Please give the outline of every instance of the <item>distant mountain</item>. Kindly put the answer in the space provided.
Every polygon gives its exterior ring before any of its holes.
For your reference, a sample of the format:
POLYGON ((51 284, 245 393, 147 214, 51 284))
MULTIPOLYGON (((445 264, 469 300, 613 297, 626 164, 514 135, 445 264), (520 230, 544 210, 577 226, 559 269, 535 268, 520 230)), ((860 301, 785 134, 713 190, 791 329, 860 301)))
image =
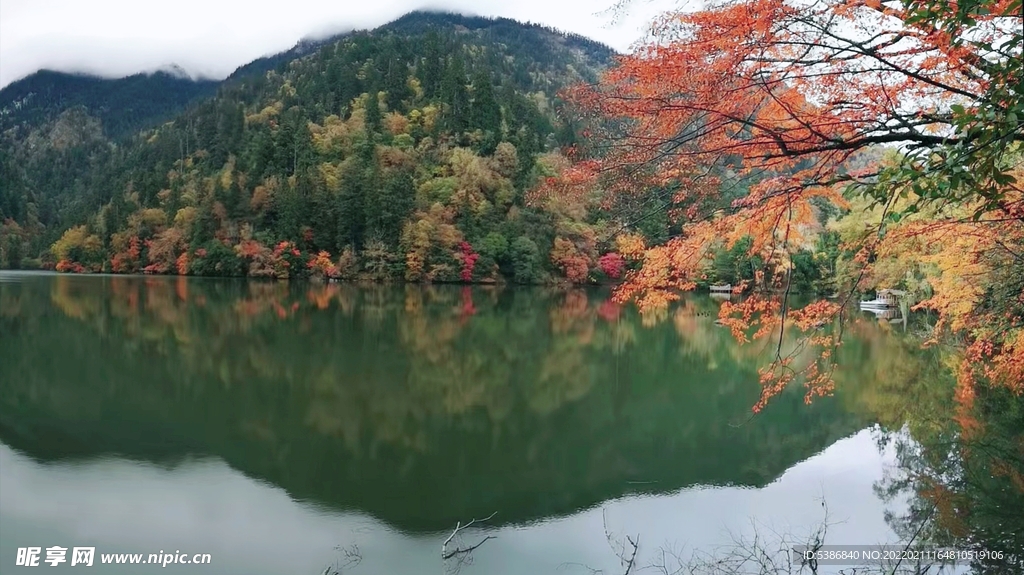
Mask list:
POLYGON ((47 265, 69 270, 295 277, 306 272, 307 255, 329 252, 347 275, 416 281, 539 281, 571 271, 575 281, 584 281, 600 255, 594 228, 601 216, 578 207, 530 205, 526 193, 564 161, 558 150, 575 142, 577 131, 558 96, 563 87, 593 80, 613 61, 614 51, 596 42, 538 25, 436 12, 415 12, 371 31, 355 31, 322 40, 304 40, 290 50, 243 65, 222 82, 195 81, 167 71, 112 80, 43 71, 0 90, 0 266, 47 265), (280 254, 267 249, 291 242, 300 260, 279 267, 280 254))
MULTIPOLYGON (((186 71, 175 65, 150 73, 141 73, 118 79, 104 78, 87 74, 62 72, 44 69, 12 83, 0 91, 0 130, 16 125, 37 125, 54 119, 64 110, 80 106, 99 119, 107 135, 116 139, 153 126, 182 112, 189 103, 214 95, 221 84, 263 74, 273 70, 283 73, 288 63, 357 32, 346 32, 323 39, 303 39, 289 50, 260 58, 238 68, 223 81, 192 78, 186 71)), ((554 60, 556 53, 567 49, 581 53, 593 64, 606 65, 615 54, 610 47, 579 35, 563 33, 540 25, 525 24, 506 18, 485 18, 445 12, 416 11, 378 28, 373 33, 391 33, 410 36, 422 35, 432 28, 455 27, 471 32, 484 32, 491 41, 504 43, 511 51, 511 57, 526 55, 537 60, 554 60)))
POLYGON ((177 68, 148 74, 137 74, 119 79, 106 79, 88 75, 42 70, 9 85, 0 91, 0 125, 3 129, 24 124, 35 126, 52 120, 65 110, 80 106, 99 119, 108 136, 117 138, 173 117, 184 109, 189 102, 215 94, 219 82, 211 80, 193 80, 177 68))

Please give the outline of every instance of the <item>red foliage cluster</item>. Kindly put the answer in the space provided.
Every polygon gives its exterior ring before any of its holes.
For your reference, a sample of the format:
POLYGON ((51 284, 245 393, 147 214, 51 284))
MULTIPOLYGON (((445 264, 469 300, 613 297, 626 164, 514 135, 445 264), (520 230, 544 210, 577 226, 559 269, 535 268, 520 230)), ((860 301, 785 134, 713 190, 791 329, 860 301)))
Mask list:
POLYGON ((459 245, 459 259, 461 259, 463 266, 459 276, 463 282, 472 282, 473 272, 476 262, 479 258, 479 254, 475 253, 471 245, 467 241, 462 241, 459 245))
POLYGON ((56 265, 56 271, 70 273, 86 273, 87 271, 85 267, 80 263, 67 260, 61 260, 56 265))
POLYGON ((620 279, 625 269, 625 259, 619 254, 615 252, 609 252, 601 257, 598 261, 599 268, 606 276, 612 279, 620 279))
POLYGON ((597 315, 605 321, 612 322, 618 320, 621 312, 621 304, 610 298, 602 302, 597 309, 597 315))
POLYGON ((111 259, 111 270, 115 273, 134 273, 138 270, 141 254, 140 239, 136 236, 132 236, 129 241, 129 247, 126 251, 115 254, 111 259))
POLYGON ((472 289, 468 286, 462 288, 461 295, 460 319, 464 321, 477 313, 472 297, 472 289))
POLYGON ((569 282, 576 284, 581 284, 587 281, 589 269, 589 262, 586 256, 582 254, 572 241, 561 238, 556 238, 554 244, 551 254, 551 260, 554 265, 562 270, 569 282))

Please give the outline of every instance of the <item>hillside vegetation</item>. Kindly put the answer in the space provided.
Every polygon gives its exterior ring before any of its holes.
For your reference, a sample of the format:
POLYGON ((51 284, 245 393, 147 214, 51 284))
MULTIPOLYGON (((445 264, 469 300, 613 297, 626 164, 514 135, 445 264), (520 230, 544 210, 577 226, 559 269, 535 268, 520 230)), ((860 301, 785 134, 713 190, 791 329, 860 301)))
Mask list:
POLYGON ((11 85, 0 94, 0 108, 5 109, 0 160, 0 265, 7 267, 53 267, 62 271, 107 271, 288 278, 307 275, 417 281, 511 281, 530 283, 567 277, 579 282, 622 270, 614 258, 599 258, 611 249, 602 211, 585 201, 531 200, 530 190, 568 164, 559 151, 576 140, 576 129, 562 112, 558 92, 570 84, 595 80, 614 55, 609 48, 585 39, 518 22, 416 12, 376 30, 351 33, 320 42, 304 42, 291 51, 249 63, 217 86, 215 95, 197 98, 211 86, 161 74, 114 81, 38 75, 11 85))

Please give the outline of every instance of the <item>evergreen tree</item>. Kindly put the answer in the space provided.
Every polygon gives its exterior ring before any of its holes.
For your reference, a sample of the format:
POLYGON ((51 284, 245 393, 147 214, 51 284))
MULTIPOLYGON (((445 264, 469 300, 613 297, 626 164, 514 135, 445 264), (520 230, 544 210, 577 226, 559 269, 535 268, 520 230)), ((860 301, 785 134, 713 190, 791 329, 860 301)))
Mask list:
POLYGON ((402 111, 402 101, 412 97, 412 93, 408 85, 408 67, 405 60, 401 58, 397 50, 393 45, 389 45, 382 58, 385 72, 384 89, 386 93, 386 101, 389 111, 402 111))
POLYGON ((466 85, 466 77, 465 66, 461 54, 455 52, 449 61, 444 74, 441 90, 441 98, 445 105, 444 118, 444 128, 457 134, 464 132, 468 127, 468 118, 470 106, 469 94, 466 85))
POLYGON ((382 113, 379 105, 378 92, 375 87, 371 87, 371 90, 367 93, 365 101, 365 108, 366 114, 365 119, 368 132, 372 133, 381 132, 382 113))
POLYGON ((338 226, 337 242, 339 249, 350 244, 358 250, 363 246, 366 229, 366 206, 367 192, 376 182, 376 170, 375 147, 372 141, 367 140, 360 145, 356 155, 348 160, 339 191, 337 216, 338 226))
POLYGON ((362 94, 364 90, 363 83, 358 74, 358 67, 353 63, 349 62, 342 67, 339 78, 337 88, 339 106, 347 108, 355 98, 362 94))
POLYGON ((412 210, 415 186, 412 174, 406 170, 397 170, 386 176, 380 184, 371 186, 367 199, 366 208, 367 223, 366 227, 367 233, 393 247, 397 245, 405 219, 412 210))
POLYGON ((418 74, 426 99, 434 99, 440 92, 443 72, 442 60, 443 56, 440 37, 436 30, 432 29, 427 33, 424 42, 424 56, 418 70, 418 74))
POLYGON ((470 129, 480 129, 485 135, 481 151, 485 156, 493 152, 495 147, 501 139, 502 131, 502 117, 501 108, 496 99, 490 73, 481 70, 474 79, 473 86, 473 100, 471 106, 469 125, 470 129))

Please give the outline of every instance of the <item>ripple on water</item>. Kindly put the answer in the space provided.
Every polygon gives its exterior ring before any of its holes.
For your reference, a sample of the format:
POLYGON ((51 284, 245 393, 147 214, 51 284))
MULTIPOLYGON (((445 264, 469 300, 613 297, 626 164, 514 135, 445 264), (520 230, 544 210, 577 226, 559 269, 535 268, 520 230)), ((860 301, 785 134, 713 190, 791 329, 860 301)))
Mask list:
POLYGON ((53 272, 41 271, 6 270, 0 270, 0 283, 19 283, 31 278, 49 275, 53 275, 53 272))

